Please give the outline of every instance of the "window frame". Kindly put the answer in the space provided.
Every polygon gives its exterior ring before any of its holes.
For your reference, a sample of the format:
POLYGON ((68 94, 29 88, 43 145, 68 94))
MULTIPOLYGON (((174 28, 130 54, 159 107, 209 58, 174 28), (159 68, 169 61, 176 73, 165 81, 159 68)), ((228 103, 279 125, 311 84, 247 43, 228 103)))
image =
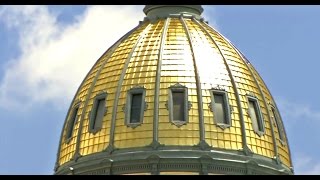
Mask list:
POLYGON ((180 126, 187 124, 189 121, 189 117, 188 119, 189 114, 188 112, 191 108, 192 104, 188 100, 188 89, 187 87, 180 84, 176 84, 174 85, 169 87, 168 91, 168 101, 166 105, 167 106, 167 110, 169 110, 169 118, 170 122, 178 127, 182 127, 180 126), (183 116, 185 121, 175 120, 174 121, 173 114, 173 93, 175 92, 183 92, 184 94, 184 112, 183 116))
POLYGON ((81 102, 79 101, 75 103, 74 104, 72 108, 71 115, 70 113, 68 121, 67 123, 65 139, 66 143, 68 144, 71 140, 73 136, 72 137, 74 130, 75 124, 77 123, 80 116, 78 115, 79 111, 80 105, 81 102), (75 112, 76 108, 77 110, 76 115, 75 112), (74 122, 72 123, 71 124, 71 119, 74 122), (71 125, 72 127, 72 128, 70 127, 71 125), (69 133, 70 135, 70 136, 68 135, 69 133))
POLYGON ((126 103, 124 107, 125 111, 125 125, 128 127, 135 128, 140 125, 143 124, 144 115, 144 111, 148 110, 147 109, 147 104, 145 100, 146 94, 146 89, 143 87, 137 86, 139 87, 134 87, 127 91, 127 94, 126 103), (135 123, 130 122, 131 116, 132 98, 134 94, 142 94, 142 101, 140 109, 140 117, 139 122, 135 122, 135 123))
POLYGON ((88 131, 91 133, 95 134, 102 129, 103 121, 103 117, 106 115, 107 111, 106 101, 107 99, 107 93, 105 92, 101 92, 95 96, 93 106, 91 112, 89 112, 90 116, 89 121, 88 131), (98 102, 103 99, 104 99, 105 102, 104 107, 104 115, 101 120, 101 124, 100 122, 99 125, 95 127, 92 127, 94 122, 94 125, 98 124, 97 123, 96 115, 98 110, 98 102))
POLYGON ((231 116, 231 110, 228 99, 228 93, 224 90, 211 89, 210 91, 211 99, 210 106, 210 110, 214 113, 213 118, 215 124, 219 127, 224 130, 225 129, 229 127, 231 127, 232 123, 231 116), (215 118, 215 114, 217 114, 215 106, 215 102, 214 97, 216 95, 222 95, 223 99, 224 102, 223 107, 225 111, 225 120, 228 122, 226 123, 218 123, 217 119, 215 118))
POLYGON ((265 134, 265 121, 264 121, 260 106, 258 98, 254 96, 247 96, 248 109, 247 112, 249 117, 250 117, 253 129, 257 135, 261 136, 265 134), (258 112, 256 112, 257 116, 257 122, 254 122, 252 119, 252 114, 250 112, 250 101, 252 101, 253 102, 255 107, 254 110, 258 112), (262 130, 259 129, 259 121, 262 127, 262 130), (257 123, 256 125, 254 124, 257 123))
POLYGON ((280 116, 279 112, 275 106, 271 104, 270 105, 270 109, 272 114, 272 118, 274 123, 275 124, 273 125, 277 127, 279 139, 282 145, 285 145, 285 133, 283 123, 280 116), (279 128, 279 126, 280 122, 281 124, 279 128), (278 117, 273 117, 276 116, 278 117))

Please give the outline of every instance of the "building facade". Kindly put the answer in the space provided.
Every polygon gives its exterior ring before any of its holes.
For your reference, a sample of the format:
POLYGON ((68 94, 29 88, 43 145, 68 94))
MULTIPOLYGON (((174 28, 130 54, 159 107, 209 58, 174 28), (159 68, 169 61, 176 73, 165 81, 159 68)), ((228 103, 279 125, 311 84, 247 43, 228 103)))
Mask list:
POLYGON ((293 174, 293 171, 288 141, 279 111, 271 94, 261 77, 244 55, 225 37, 207 23, 202 16, 203 8, 199 5, 146 5, 144 9, 146 16, 138 25, 113 44, 96 62, 80 85, 72 101, 62 130, 55 168, 55 174, 205 174, 293 174))

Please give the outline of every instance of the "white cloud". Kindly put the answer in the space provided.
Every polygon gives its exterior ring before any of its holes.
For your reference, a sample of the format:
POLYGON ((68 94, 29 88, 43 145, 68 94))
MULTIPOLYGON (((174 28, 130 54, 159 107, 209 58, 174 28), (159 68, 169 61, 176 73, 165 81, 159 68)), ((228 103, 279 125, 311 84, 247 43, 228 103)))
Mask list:
MULTIPOLYGON (((54 13, 49 11, 47 6, 0 6, 0 20, 10 29, 17 31, 19 36, 18 40, 19 50, 20 53, 16 59, 4 60, 8 62, 3 77, 0 77, 0 107, 2 108, 23 110, 35 104, 47 103, 51 103, 63 109, 70 104, 70 102, 82 80, 95 62, 111 45, 127 32, 135 27, 145 16, 142 10, 144 6, 88 6, 83 14, 77 16, 76 21, 71 24, 67 24, 58 22, 58 17, 59 13, 54 13)), ((214 10, 212 6, 204 6, 205 11, 203 15, 205 19, 210 21, 210 24, 216 27, 216 22, 209 18, 214 16, 214 10)))
POLYGON ((276 100, 276 101, 281 113, 282 117, 286 120, 294 121, 294 122, 300 119, 308 120, 316 122, 320 122, 320 111, 315 111, 310 104, 308 104, 301 102, 291 102, 285 99, 281 98, 280 98, 276 100))
POLYGON ((295 164, 295 168, 294 166, 295 174, 300 175, 319 175, 320 173, 320 162, 317 162, 312 158, 304 154, 298 153, 297 154, 297 155, 295 159, 294 158, 295 164))
POLYGON ((67 25, 63 25, 57 21, 57 15, 50 12, 47 6, 0 6, 0 19, 5 23, 7 27, 18 31, 19 39, 20 54, 17 59, 11 59, 8 64, 0 83, 0 106, 9 109, 19 107, 19 109, 29 107, 36 103, 44 103, 49 102, 54 104, 58 107, 64 108, 69 105, 73 96, 85 75, 100 56, 117 40, 123 35, 133 28, 138 25, 139 21, 143 19, 144 15, 142 11, 143 6, 89 6, 82 15, 78 16, 74 23, 67 25))

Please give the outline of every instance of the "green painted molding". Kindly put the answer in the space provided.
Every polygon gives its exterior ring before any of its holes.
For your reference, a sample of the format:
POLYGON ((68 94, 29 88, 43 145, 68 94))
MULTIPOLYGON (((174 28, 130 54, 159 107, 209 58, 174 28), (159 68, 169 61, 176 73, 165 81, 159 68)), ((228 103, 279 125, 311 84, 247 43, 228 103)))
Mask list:
POLYGON ((193 151, 187 150, 187 147, 175 147, 168 146, 166 150, 156 151, 142 146, 139 151, 128 149, 122 149, 122 152, 115 151, 112 155, 104 152, 97 153, 82 157, 79 158, 77 162, 69 162, 61 166, 57 172, 55 172, 56 175, 63 174, 116 174, 139 173, 146 172, 152 174, 158 174, 169 171, 174 172, 197 172, 200 174, 207 174, 211 173, 218 174, 245 174, 288 175, 292 175, 290 168, 282 165, 276 165, 271 158, 258 155, 248 156, 242 155, 235 151, 213 150, 209 151, 197 150, 193 151))
POLYGON ((180 14, 192 16, 198 19, 202 19, 201 14, 203 11, 203 9, 201 5, 146 5, 143 10, 145 14, 146 14, 148 19, 153 20, 159 18, 166 18, 170 16, 171 15, 180 15, 180 14))
POLYGON ((193 50, 194 50, 194 45, 192 42, 190 33, 183 16, 180 16, 180 21, 184 29, 186 35, 188 39, 191 50, 192 57, 195 75, 196 85, 197 97, 198 105, 199 123, 200 138, 199 142, 201 143, 203 140, 205 143, 205 131, 204 118, 203 105, 203 101, 202 90, 200 81, 199 70, 197 66, 195 54, 193 50))

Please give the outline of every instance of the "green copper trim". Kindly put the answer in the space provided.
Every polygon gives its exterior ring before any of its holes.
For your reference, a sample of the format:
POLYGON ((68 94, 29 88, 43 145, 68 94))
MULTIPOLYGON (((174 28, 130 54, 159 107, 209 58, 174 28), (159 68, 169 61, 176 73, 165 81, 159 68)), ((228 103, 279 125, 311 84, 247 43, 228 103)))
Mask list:
POLYGON ((203 100, 202 91, 199 74, 199 70, 198 70, 196 61, 193 49, 193 44, 190 35, 190 33, 184 20, 182 16, 181 15, 180 20, 183 26, 188 39, 190 45, 191 51, 194 67, 195 76, 196 82, 198 107, 199 119, 199 120, 200 140, 199 145, 203 144, 205 145, 200 147, 203 147, 205 150, 208 145, 207 146, 204 144, 207 144, 205 140, 205 132, 204 121, 203 104, 203 100))
POLYGON ((203 12, 203 9, 201 5, 146 5, 143 10, 144 12, 147 16, 147 18, 151 20, 159 18, 166 18, 170 16, 171 15, 179 15, 181 14, 193 16, 198 19, 202 18, 201 17, 201 13, 203 12))
POLYGON ((155 151, 142 146, 138 149, 122 149, 122 152, 117 151, 111 155, 103 152, 93 154, 82 157, 76 162, 69 162, 65 164, 55 173, 56 175, 69 174, 85 174, 89 175, 98 174, 128 174, 141 173, 158 174, 162 172, 195 172, 201 174, 225 174, 236 175, 244 174, 286 175, 291 175, 290 169, 284 166, 275 165, 271 159, 266 157, 257 155, 251 156, 243 156, 236 151, 214 150, 209 151, 197 150, 192 151, 188 150, 188 147, 169 147, 160 151, 155 151))
POLYGON ((162 56, 163 50, 165 43, 168 27, 170 20, 170 18, 167 18, 165 21, 164 27, 163 28, 161 37, 160 48, 158 56, 158 61, 157 66, 155 86, 154 99, 154 112, 153 131, 153 141, 151 145, 156 149, 159 145, 158 136, 158 132, 159 114, 159 100, 160 82, 161 74, 162 60, 162 56))

